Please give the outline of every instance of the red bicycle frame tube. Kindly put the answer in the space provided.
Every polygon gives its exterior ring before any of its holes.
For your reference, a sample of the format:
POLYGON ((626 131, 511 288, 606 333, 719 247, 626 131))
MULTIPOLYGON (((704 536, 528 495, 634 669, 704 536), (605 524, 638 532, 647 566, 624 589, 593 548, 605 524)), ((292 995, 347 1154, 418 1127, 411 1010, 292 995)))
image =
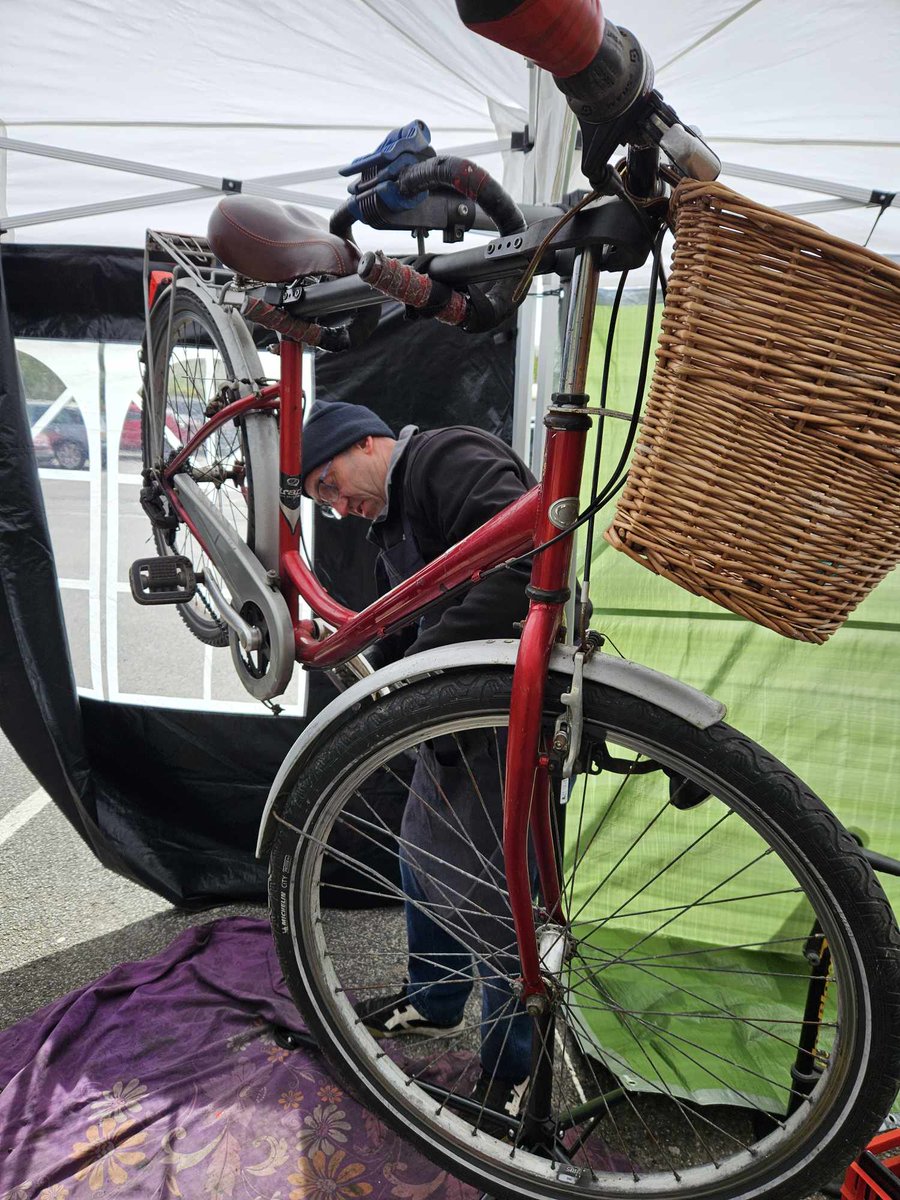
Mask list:
MULTIPOLYGON (((282 505, 279 533, 281 591, 288 601, 294 626, 298 662, 311 668, 328 669, 357 655, 376 640, 416 620, 427 607, 446 598, 449 591, 470 581, 477 582, 485 571, 533 548, 541 488, 537 486, 359 614, 339 604, 324 590, 298 552, 299 522, 292 524, 290 509, 282 505), (298 598, 337 630, 323 639, 314 638, 311 623, 297 620, 298 598)), ((280 407, 279 429, 281 485, 300 474, 302 403, 301 378, 302 349, 296 343, 282 343, 282 384, 228 404, 205 423, 166 466, 162 481, 172 505, 202 546, 171 482, 204 439, 227 422, 253 411, 280 407)))
MULTIPOLYGON (((311 668, 329 668, 350 660, 375 641, 412 621, 458 586, 478 581, 487 570, 553 540, 533 561, 530 604, 519 647, 513 681, 503 813, 503 842, 511 906, 520 953, 525 998, 545 993, 535 935, 527 857, 528 832, 530 827, 540 877, 543 901, 550 920, 562 921, 561 892, 550 824, 548 756, 540 746, 546 672, 563 611, 563 594, 567 586, 572 544, 551 519, 551 508, 558 500, 578 498, 586 438, 582 428, 549 428, 541 483, 362 612, 356 613, 337 603, 318 582, 299 554, 299 508, 293 503, 299 483, 302 448, 302 348, 286 340, 281 345, 281 384, 231 403, 210 418, 166 466, 162 482, 173 507, 196 536, 171 482, 204 439, 227 421, 261 409, 279 408, 281 516, 279 524, 280 581, 294 627, 297 660, 311 668), (336 630, 324 638, 316 638, 312 622, 298 620, 299 599, 336 630)), ((586 360, 583 330, 579 354, 586 360)))
POLYGON ((303 404, 302 379, 302 348, 299 343, 284 339, 281 344, 281 405, 279 431, 279 485, 282 502, 279 524, 279 561, 281 565, 282 589, 295 630, 298 617, 299 593, 290 574, 283 569, 287 558, 298 558, 301 513, 300 506, 301 449, 303 404), (285 495, 288 489, 297 495, 285 495))
MULTIPOLYGON (((549 659, 561 618, 563 601, 549 598, 567 588, 572 542, 572 537, 564 537, 535 557, 531 582, 532 599, 522 635, 514 672, 507 753, 507 772, 503 811, 503 841, 511 908, 519 944, 525 997, 545 992, 534 933, 529 874, 527 868, 527 831, 531 828, 544 904, 551 919, 561 920, 561 892, 550 827, 548 763, 546 755, 539 752, 545 684, 549 659)), ((540 508, 535 533, 534 545, 543 545, 561 532, 550 519, 550 507, 559 500, 578 496, 587 430, 550 430, 546 444, 540 508)))
MULTIPOLYGON (((328 667, 345 661, 376 640, 416 619, 431 604, 444 599, 452 589, 469 581, 477 582, 486 570, 531 549, 540 492, 536 486, 481 527, 361 612, 349 616, 334 633, 318 643, 310 639, 302 628, 297 632, 298 660, 311 667, 328 667)), ((328 621, 328 614, 314 603, 312 592, 323 593, 298 554, 284 556, 281 567, 291 574, 294 587, 328 621)))
POLYGON ((223 425, 247 412, 278 408, 277 387, 266 388, 266 393, 252 394, 241 398, 225 406, 205 422, 166 465, 165 472, 166 482, 181 471, 197 448, 214 432, 223 425))

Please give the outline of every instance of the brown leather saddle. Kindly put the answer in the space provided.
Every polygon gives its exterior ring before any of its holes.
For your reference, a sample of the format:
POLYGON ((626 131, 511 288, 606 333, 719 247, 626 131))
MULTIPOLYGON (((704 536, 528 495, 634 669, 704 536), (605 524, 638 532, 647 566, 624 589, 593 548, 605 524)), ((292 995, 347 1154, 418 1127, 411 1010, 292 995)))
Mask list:
POLYGON ((282 283, 304 276, 342 277, 355 272, 360 255, 354 244, 329 232, 324 221, 296 205, 248 195, 236 195, 223 198, 212 213, 208 228, 208 238, 211 249, 226 266, 243 276, 264 283, 282 283))

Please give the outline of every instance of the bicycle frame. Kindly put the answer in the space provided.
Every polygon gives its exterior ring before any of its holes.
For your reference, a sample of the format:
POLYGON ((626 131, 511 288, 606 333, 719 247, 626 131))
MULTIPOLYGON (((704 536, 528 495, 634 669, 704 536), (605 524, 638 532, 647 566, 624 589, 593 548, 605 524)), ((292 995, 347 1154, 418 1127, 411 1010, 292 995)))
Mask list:
MULTIPOLYGON (((374 641, 410 623, 455 588, 478 581, 486 570, 547 543, 553 543, 534 557, 527 611, 514 674, 507 755, 503 839, 511 907, 519 945, 525 1005, 534 1013, 542 1012, 545 1003, 527 866, 527 842, 531 831, 548 920, 563 920, 558 873, 551 832, 549 755, 541 743, 544 680, 567 598, 572 538, 558 536, 575 520, 589 419, 583 393, 599 271, 591 249, 576 257, 565 339, 560 390, 548 412, 544 464, 540 483, 477 530, 358 614, 337 603, 320 585, 300 555, 299 484, 302 447, 302 349, 296 342, 281 342, 281 382, 225 405, 188 441, 163 469, 161 482, 172 505, 228 582, 228 571, 205 540, 178 490, 178 477, 199 445, 225 423, 252 413, 279 409, 279 463, 282 499, 278 538, 279 586, 293 625, 295 659, 309 668, 329 668, 348 661, 374 641), (321 639, 313 623, 298 617, 300 599, 335 630, 321 639)), ((205 502, 195 494, 191 503, 205 502)))

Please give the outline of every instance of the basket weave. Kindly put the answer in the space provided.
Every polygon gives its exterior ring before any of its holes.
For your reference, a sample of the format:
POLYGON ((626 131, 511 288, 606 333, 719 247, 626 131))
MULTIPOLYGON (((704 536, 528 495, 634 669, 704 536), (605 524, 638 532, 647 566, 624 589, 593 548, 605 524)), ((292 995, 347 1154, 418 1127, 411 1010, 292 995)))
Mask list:
POLYGON ((823 643, 900 558, 900 268, 880 256, 830 236, 807 223, 756 204, 718 184, 684 183, 674 192, 675 250, 651 389, 628 480, 605 539, 637 561, 693 592, 786 636, 823 643))

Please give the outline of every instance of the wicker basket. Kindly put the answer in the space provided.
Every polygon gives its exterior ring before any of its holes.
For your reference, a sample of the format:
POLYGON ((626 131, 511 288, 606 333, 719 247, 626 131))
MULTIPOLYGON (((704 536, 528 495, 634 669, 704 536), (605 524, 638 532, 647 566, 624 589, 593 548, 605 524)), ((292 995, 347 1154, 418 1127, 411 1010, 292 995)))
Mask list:
POLYGON ((687 182, 674 193, 675 252, 651 389, 629 476, 606 540, 635 560, 693 592, 791 638, 823 643, 900 558, 900 267, 799 220, 760 206, 719 185, 687 182))

